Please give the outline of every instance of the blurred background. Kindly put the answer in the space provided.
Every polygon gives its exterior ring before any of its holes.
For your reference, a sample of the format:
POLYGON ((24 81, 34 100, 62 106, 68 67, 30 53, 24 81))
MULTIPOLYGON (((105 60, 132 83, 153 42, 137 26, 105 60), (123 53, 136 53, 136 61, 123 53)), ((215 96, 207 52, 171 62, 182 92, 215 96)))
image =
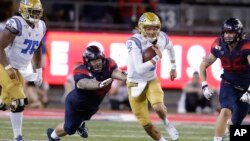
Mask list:
MULTIPOLYGON (((167 33, 174 44, 174 48, 176 52, 177 68, 178 78, 173 82, 169 81, 169 61, 166 54, 158 66, 157 72, 160 78, 162 86, 165 92, 165 102, 169 111, 181 113, 191 112, 202 113, 214 113, 219 107, 216 96, 206 105, 191 105, 193 110, 189 111, 186 103, 201 103, 196 101, 202 100, 202 95, 197 89, 193 90, 194 96, 186 96, 191 91, 186 91, 187 84, 192 83, 194 72, 199 71, 199 65, 203 58, 209 53, 210 47, 215 38, 220 35, 222 25, 224 20, 233 17, 240 19, 244 26, 245 33, 249 33, 250 17, 246 14, 250 12, 250 0, 59 0, 42 0, 44 11, 44 19, 47 25, 48 30, 44 40, 44 86, 38 89, 31 84, 27 85, 27 90, 30 95, 34 95, 35 98, 29 98, 35 102, 29 107, 40 108, 62 108, 64 105, 64 98, 68 91, 72 89, 72 71, 75 65, 82 60, 82 53, 86 45, 91 42, 97 42, 102 45, 105 55, 114 59, 120 68, 125 67, 127 51, 126 52, 125 42, 135 31, 138 19, 143 12, 148 11, 155 12, 160 18, 162 22, 162 30, 167 33), (191 102, 187 99, 186 97, 191 97, 191 102)), ((121 110, 129 110, 129 105, 126 104, 126 96, 119 96, 121 92, 126 95, 126 90, 115 90, 123 85, 118 82, 104 101, 101 107, 102 109, 121 110)), ((220 63, 218 62, 208 69, 208 82, 216 92, 219 88, 220 75, 222 71, 220 63)), ((199 81, 193 83, 200 83, 199 81)))

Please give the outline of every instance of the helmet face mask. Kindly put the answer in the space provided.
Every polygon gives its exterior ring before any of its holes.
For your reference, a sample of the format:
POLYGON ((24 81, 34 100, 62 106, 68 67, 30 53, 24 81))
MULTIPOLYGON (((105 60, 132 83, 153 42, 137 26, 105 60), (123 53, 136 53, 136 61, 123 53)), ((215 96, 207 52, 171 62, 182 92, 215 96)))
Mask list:
POLYGON ((161 24, 160 20, 159 20, 158 16, 151 12, 147 12, 145 13, 139 18, 138 27, 140 33, 150 42, 154 42, 157 38, 160 32, 161 24))
POLYGON ((25 20, 26 20, 32 23, 37 23, 39 21, 43 14, 43 10, 42 5, 40 1, 41 0, 22 0, 20 3, 19 12, 25 20))
POLYGON ((101 51, 99 47, 95 46, 88 46, 85 51, 83 55, 83 60, 84 62, 87 66, 90 71, 95 72, 101 72, 103 68, 104 64, 104 62, 103 62, 105 57, 104 56, 103 52, 101 51))
POLYGON ((97 58, 99 59, 90 60, 89 64, 95 73, 96 72, 101 72, 102 71, 103 63, 103 59, 101 58, 97 58))
POLYGON ((223 41, 227 44, 232 44, 237 42, 242 38, 243 30, 243 26, 240 20, 235 18, 229 18, 229 19, 225 21, 223 25, 221 34, 223 41))

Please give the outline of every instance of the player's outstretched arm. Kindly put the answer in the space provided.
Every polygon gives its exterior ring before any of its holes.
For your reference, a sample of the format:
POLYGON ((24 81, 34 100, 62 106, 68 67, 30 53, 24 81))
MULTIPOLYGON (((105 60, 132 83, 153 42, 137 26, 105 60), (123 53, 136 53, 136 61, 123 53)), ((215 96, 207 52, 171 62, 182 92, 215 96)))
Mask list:
POLYGON ((121 80, 126 81, 126 77, 127 77, 125 73, 118 69, 115 69, 112 73, 112 77, 113 79, 117 79, 121 80))
POLYGON ((105 80, 100 82, 94 79, 88 79, 84 78, 86 79, 82 79, 77 82, 77 88, 81 89, 90 90, 94 90, 108 86, 112 81, 114 79, 110 78, 109 78, 105 80))

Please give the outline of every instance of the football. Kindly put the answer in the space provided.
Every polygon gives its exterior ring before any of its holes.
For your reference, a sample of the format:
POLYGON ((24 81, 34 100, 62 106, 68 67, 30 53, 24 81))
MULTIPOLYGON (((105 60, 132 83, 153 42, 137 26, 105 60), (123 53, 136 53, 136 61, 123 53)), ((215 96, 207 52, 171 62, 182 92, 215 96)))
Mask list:
POLYGON ((142 55, 143 59, 143 62, 146 62, 150 60, 155 56, 156 56, 156 54, 154 50, 153 51, 152 46, 149 47, 144 51, 142 55))

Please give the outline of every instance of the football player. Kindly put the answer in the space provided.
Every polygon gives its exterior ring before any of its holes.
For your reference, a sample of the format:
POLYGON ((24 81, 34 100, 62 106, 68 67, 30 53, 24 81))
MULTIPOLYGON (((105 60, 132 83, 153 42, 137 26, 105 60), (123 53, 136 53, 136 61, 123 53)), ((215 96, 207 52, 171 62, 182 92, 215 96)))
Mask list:
POLYGON ((6 25, 2 32, 0 32, 0 74, 1 74, 0 81, 0 86, 2 87, 1 94, 1 100, 0 109, 5 110, 10 107, 11 112, 10 117, 12 125, 14 136, 14 140, 19 141, 23 141, 22 134, 22 126, 23 112, 24 108, 27 103, 27 99, 24 93, 23 88, 23 81, 25 77, 30 81, 34 81, 38 85, 40 85, 42 81, 41 56, 40 44, 46 30, 46 27, 44 22, 40 20, 43 13, 43 9, 40 0, 21 0, 19 10, 20 15, 14 16, 7 20, 6 25), (28 64, 33 60, 36 69, 36 73, 31 74, 27 74, 26 71, 28 64))
POLYGON ((127 80, 127 84, 129 97, 129 101, 133 112, 137 118, 140 124, 151 138, 152 138, 156 141, 166 141, 166 139, 162 136, 160 132, 151 122, 149 118, 149 114, 148 103, 149 102, 158 115, 162 121, 166 130, 169 134, 172 140, 176 140, 179 138, 179 134, 175 127, 169 121, 166 116, 167 111, 164 102, 164 93, 161 87, 160 82, 156 75, 156 65, 162 57, 162 51, 167 50, 169 56, 171 61, 171 66, 170 77, 172 81, 176 78, 176 72, 175 55, 172 42, 170 41, 168 37, 165 33, 161 31, 161 23, 157 15, 151 12, 146 12, 139 18, 138 27, 139 33, 133 35, 126 43, 128 49, 127 72, 128 73, 127 80), (151 48, 153 48, 157 55, 147 62, 143 62, 142 52, 151 46, 155 46, 151 48))
POLYGON ((250 80, 250 66, 249 68, 250 60, 250 40, 242 38, 243 32, 243 26, 240 20, 235 18, 228 18, 224 23, 222 27, 222 31, 220 37, 216 39, 211 48, 210 53, 203 61, 200 66, 200 77, 201 75, 203 93, 206 98, 209 99, 213 96, 213 92, 208 86, 206 79, 206 69, 215 62, 218 57, 221 60, 222 66, 224 70, 221 76, 222 79, 220 84, 220 88, 219 101, 221 106, 221 110, 216 122, 214 136, 214 141, 222 141, 225 130, 227 125, 227 121, 231 119, 231 123, 235 125, 240 125, 247 114, 249 110, 250 96, 250 86, 249 88, 250 80))
POLYGON ((88 134, 87 130, 85 126, 85 121, 90 119, 98 110, 101 103, 108 91, 110 90, 112 81, 113 79, 117 79, 125 81, 127 76, 121 71, 117 67, 115 61, 110 58, 105 58, 103 53, 100 49, 100 46, 97 44, 89 44, 85 50, 83 54, 83 59, 84 63, 77 66, 73 71, 75 84, 75 88, 67 95, 65 102, 65 118, 64 122, 60 123, 55 129, 49 128, 47 130, 47 134, 49 141, 58 141, 62 137, 66 135, 73 135, 76 131, 82 138, 87 138, 88 134))

